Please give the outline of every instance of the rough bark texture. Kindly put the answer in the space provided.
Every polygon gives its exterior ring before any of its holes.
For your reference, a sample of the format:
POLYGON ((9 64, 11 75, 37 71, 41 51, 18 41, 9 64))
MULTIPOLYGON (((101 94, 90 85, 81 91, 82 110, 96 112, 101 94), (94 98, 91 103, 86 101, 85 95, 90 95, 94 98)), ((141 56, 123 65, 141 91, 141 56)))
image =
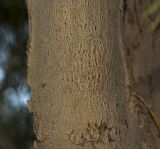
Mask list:
MULTIPOLYGON (((155 16, 151 16, 146 19, 143 18, 143 13, 150 5, 154 1, 150 0, 128 0, 126 10, 124 21, 124 47, 125 51, 129 75, 129 80, 132 87, 136 91, 142 95, 147 103, 151 105, 153 110, 160 116, 160 107, 159 109, 160 101, 160 57, 159 59, 160 53, 160 29, 153 30, 149 27, 155 16)), ((137 102, 136 108, 135 106, 133 111, 137 111, 137 105, 141 107, 138 110, 138 118, 140 129, 141 134, 143 139, 143 145, 145 149, 158 149, 160 146, 160 140, 158 136, 158 131, 155 126, 153 121, 144 107, 144 106, 137 102)))
POLYGON ((28 77, 29 83, 32 89, 32 100, 29 106, 34 115, 34 125, 37 137, 36 147, 39 149, 129 149, 137 149, 141 148, 136 139, 132 132, 129 124, 135 120, 128 120, 129 114, 125 102, 126 95, 125 88, 125 75, 123 58, 121 33, 122 5, 122 0, 94 0, 29 0, 27 1, 30 18, 30 41, 28 69, 28 77))

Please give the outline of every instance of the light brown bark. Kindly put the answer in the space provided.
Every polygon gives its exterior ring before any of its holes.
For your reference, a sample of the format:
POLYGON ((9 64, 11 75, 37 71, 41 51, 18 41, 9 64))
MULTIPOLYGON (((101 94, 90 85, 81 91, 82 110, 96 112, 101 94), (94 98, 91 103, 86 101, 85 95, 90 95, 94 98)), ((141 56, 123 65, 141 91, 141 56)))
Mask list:
POLYGON ((123 51, 121 33, 122 25, 121 27, 123 9, 122 0, 90 0, 29 0, 27 1, 30 18, 30 41, 28 69, 28 77, 29 83, 32 89, 32 100, 29 106, 34 116, 34 125, 37 138, 36 145, 38 149, 122 149, 139 149, 140 145, 135 143, 136 139, 131 130, 130 125, 129 115, 125 101, 126 96, 125 87, 125 77, 123 51))

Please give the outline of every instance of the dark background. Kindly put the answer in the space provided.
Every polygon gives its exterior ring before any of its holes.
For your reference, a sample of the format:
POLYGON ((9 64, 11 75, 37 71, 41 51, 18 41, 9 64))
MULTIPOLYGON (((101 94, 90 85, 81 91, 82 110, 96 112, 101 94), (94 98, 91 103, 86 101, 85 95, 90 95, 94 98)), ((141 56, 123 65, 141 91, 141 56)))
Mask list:
POLYGON ((34 136, 32 129, 32 114, 28 112, 27 106, 27 102, 31 96, 31 92, 26 82, 27 60, 26 51, 27 47, 28 35, 28 21, 27 10, 26 5, 24 0, 0 0, 0 149, 33 149, 32 144, 34 136))

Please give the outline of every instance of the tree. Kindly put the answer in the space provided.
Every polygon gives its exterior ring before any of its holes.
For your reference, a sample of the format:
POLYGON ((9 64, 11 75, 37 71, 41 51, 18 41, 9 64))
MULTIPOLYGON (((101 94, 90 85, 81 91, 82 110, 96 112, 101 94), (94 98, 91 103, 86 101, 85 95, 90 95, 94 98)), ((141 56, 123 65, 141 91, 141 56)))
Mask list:
POLYGON ((125 64, 124 62, 122 38, 121 34, 122 30, 122 24, 123 4, 122 0, 117 0, 113 1, 109 0, 55 0, 53 1, 49 0, 37 1, 29 0, 27 1, 30 18, 30 39, 28 55, 28 77, 29 83, 32 89, 32 100, 29 104, 30 109, 33 113, 34 119, 34 125, 37 137, 37 141, 36 145, 38 149, 81 149, 91 149, 95 148, 100 149, 128 149, 126 148, 135 149, 142 148, 139 137, 138 129, 137 125, 131 123, 136 121, 133 114, 129 112, 126 102, 127 97, 125 64))
MULTIPOLYGON (((160 53, 160 38, 159 40, 160 33, 160 29, 158 25, 156 29, 151 29, 151 23, 153 25, 155 21, 159 17, 154 14, 146 15, 149 17, 144 18, 143 14, 147 12, 153 8, 157 2, 159 4, 159 0, 155 1, 141 0, 128 0, 126 6, 126 10, 124 20, 124 31, 123 29, 124 37, 124 47, 127 64, 127 69, 128 71, 130 84, 134 90, 142 95, 146 103, 152 106, 153 111, 158 115, 160 115, 160 107, 159 109, 160 101, 160 91, 159 93, 160 85, 159 87, 160 81, 159 77, 160 75, 160 61, 159 57, 160 53)), ((136 105, 132 111, 137 115, 138 123, 140 127, 139 131, 141 135, 142 141, 144 148, 154 149, 158 149, 160 145, 160 141, 158 136, 159 128, 157 129, 153 120, 149 115, 144 106, 136 102, 135 105, 136 105), (139 108, 137 108, 137 104, 139 108)), ((155 6, 155 8, 160 5, 155 6)))

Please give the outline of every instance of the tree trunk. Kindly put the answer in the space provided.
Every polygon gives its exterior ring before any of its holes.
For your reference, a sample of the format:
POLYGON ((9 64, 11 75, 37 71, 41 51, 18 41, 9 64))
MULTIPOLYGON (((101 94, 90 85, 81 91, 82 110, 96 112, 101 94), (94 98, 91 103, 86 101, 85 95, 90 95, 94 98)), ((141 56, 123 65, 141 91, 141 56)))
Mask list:
MULTIPOLYGON (((151 16, 144 20, 143 14, 146 9, 150 6, 153 0, 128 0, 127 2, 126 11, 124 19, 124 47, 126 55, 127 64, 129 77, 129 81, 132 88, 143 96, 146 103, 152 105, 153 111, 160 115, 160 107, 159 109, 160 101, 160 58, 159 59, 160 53, 160 28, 155 29, 157 30, 152 30, 150 26, 154 18, 155 17, 151 16)), ((143 140, 144 148, 151 149, 158 149, 160 145, 160 140, 158 136, 158 131, 154 124, 154 123, 150 116, 142 104, 138 111, 138 123, 140 127, 140 132, 142 136, 143 140)))
POLYGON ((33 113, 35 130, 37 137, 36 145, 38 149, 129 149, 137 149, 141 148, 141 144, 134 142, 139 139, 132 130, 130 126, 130 115, 126 106, 125 74, 123 52, 121 32, 122 26, 122 17, 123 9, 122 0, 90 0, 38 0, 29 0, 27 1, 30 18, 30 45, 28 57, 28 77, 29 83, 32 89, 32 99, 29 105, 30 109, 33 113))

